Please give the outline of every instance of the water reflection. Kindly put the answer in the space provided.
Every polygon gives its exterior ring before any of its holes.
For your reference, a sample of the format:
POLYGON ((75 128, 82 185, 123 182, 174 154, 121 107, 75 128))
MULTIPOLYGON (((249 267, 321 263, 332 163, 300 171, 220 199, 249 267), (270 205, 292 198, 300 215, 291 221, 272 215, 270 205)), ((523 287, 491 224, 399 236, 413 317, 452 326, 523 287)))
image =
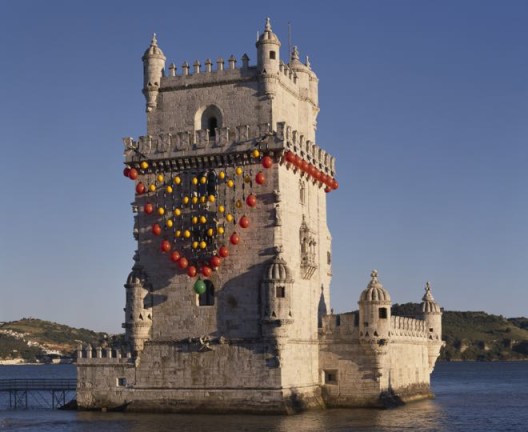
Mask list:
POLYGON ((98 423, 97 429, 107 432, 175 432, 208 432, 212 431, 225 432, 229 431, 274 432, 287 432, 298 431, 309 432, 332 431, 359 431, 364 430, 389 431, 407 430, 411 429, 423 431, 442 431, 447 430, 442 423, 443 415, 441 407, 434 401, 422 401, 391 410, 349 409, 337 409, 318 411, 312 411, 293 416, 212 415, 199 415, 167 414, 163 415, 120 413, 77 413, 78 421, 89 424, 93 426, 98 423))

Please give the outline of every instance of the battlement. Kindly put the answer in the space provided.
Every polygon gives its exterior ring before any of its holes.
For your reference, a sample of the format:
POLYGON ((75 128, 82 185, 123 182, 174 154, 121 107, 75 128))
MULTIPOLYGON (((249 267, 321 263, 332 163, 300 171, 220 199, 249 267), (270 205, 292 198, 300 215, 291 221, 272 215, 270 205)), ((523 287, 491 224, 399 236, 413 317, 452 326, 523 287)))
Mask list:
POLYGON ((215 136, 211 137, 208 129, 182 131, 154 136, 140 136, 137 140, 131 137, 123 138, 125 162, 130 165, 139 164, 141 160, 161 161, 169 159, 177 159, 181 161, 182 165, 195 163, 190 158, 200 159, 201 163, 218 163, 214 157, 220 158, 225 164, 231 162, 229 158, 245 153, 259 145, 269 151, 276 151, 289 150, 298 155, 324 173, 333 177, 335 176, 335 158, 311 141, 304 139, 304 135, 293 129, 284 122, 279 122, 274 132, 269 124, 251 125, 241 125, 234 128, 225 127, 217 128, 215 136))
MULTIPOLYGON (((349 313, 325 315, 322 319, 322 326, 320 330, 320 334, 331 338, 349 338, 359 337, 359 314, 357 313, 349 313)), ((415 338, 425 340, 428 338, 428 329, 425 321, 407 317, 395 316, 391 316, 390 331, 390 338, 396 340, 406 338, 404 339, 415 338)))
POLYGON ((80 344, 77 350, 77 364, 101 364, 105 363, 118 364, 123 364, 130 363, 133 357, 131 351, 123 352, 119 349, 115 349, 110 347, 93 347, 90 345, 83 346, 85 345, 80 344))
POLYGON ((396 337, 406 337, 404 338, 412 337, 427 338, 427 327, 425 321, 417 319, 407 317, 395 316, 391 316, 391 336, 396 337))
POLYGON ((220 57, 216 60, 216 68, 211 59, 207 59, 203 66, 198 59, 191 66, 186 60, 181 66, 181 71, 177 68, 175 64, 171 63, 169 67, 169 74, 162 77, 160 85, 160 91, 171 91, 181 89, 188 89, 194 86, 211 85, 212 83, 223 84, 230 82, 244 80, 256 80, 257 74, 256 66, 249 66, 249 57, 245 54, 241 57, 242 63, 242 67, 237 67, 237 59, 232 55, 228 58, 226 66, 224 58, 220 57))

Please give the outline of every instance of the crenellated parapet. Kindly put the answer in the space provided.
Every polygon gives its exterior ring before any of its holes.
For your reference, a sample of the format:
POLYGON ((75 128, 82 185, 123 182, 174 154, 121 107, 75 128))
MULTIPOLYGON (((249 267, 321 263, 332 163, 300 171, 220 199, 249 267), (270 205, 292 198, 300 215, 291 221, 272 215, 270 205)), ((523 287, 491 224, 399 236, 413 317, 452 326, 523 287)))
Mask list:
POLYGON ((78 364, 88 365, 91 364, 95 365, 108 364, 125 364, 133 362, 133 354, 129 351, 124 352, 120 349, 99 346, 95 347, 89 345, 79 344, 77 351, 76 362, 78 364))
POLYGON ((237 60, 235 56, 231 55, 226 61, 223 57, 219 57, 215 62, 208 58, 203 64, 198 60, 194 61, 191 66, 187 61, 183 62, 180 69, 172 62, 169 67, 169 74, 161 78, 160 92, 164 92, 176 90, 188 90, 189 88, 198 87, 205 85, 209 86, 213 84, 223 85, 227 83, 248 80, 256 80, 258 75, 256 66, 250 66, 248 54, 244 54, 241 59, 241 66, 237 67, 237 60))
POLYGON ((335 158, 313 142, 305 139, 305 135, 283 122, 278 122, 274 130, 269 123, 254 125, 241 125, 233 128, 225 127, 217 128, 214 136, 209 135, 209 129, 181 131, 153 136, 141 136, 136 139, 129 137, 123 138, 125 163, 131 166, 139 166, 140 162, 146 160, 157 162, 162 165, 166 163, 190 167, 194 164, 206 164, 210 162, 214 165, 215 158, 228 163, 256 147, 269 151, 279 152, 289 150, 298 155, 324 173, 333 177, 335 176, 335 158))
POLYGON ((391 316, 391 336, 397 338, 403 337, 406 338, 419 338, 427 341, 427 327, 425 321, 417 319, 407 317, 395 316, 391 316))

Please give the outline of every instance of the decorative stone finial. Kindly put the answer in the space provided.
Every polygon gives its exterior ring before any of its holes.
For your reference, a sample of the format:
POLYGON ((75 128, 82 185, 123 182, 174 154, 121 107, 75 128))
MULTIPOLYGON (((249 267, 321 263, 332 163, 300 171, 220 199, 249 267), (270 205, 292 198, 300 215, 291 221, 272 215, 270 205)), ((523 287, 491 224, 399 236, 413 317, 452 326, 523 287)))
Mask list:
POLYGON ((299 60, 299 52, 297 46, 294 46, 292 49, 291 56, 291 60, 299 60))
POLYGON ((425 301, 434 302, 434 299, 432 295, 430 282, 428 280, 425 285, 425 293, 422 299, 425 303, 425 301))
POLYGON ((156 33, 153 33, 152 39, 151 42, 151 46, 157 46, 157 37, 156 33))
POLYGON ((372 279, 377 279, 378 273, 378 271, 374 269, 373 271, 372 269, 371 275, 370 275, 372 279))
POLYGON ((268 17, 266 18, 265 31, 272 31, 271 26, 270 18, 268 17))
POLYGON ((309 56, 306 56, 306 59, 305 64, 309 69, 311 68, 311 64, 309 60, 309 56))
POLYGON ((280 256, 283 252, 283 246, 281 245, 278 245, 274 246, 274 251, 275 255, 280 256))

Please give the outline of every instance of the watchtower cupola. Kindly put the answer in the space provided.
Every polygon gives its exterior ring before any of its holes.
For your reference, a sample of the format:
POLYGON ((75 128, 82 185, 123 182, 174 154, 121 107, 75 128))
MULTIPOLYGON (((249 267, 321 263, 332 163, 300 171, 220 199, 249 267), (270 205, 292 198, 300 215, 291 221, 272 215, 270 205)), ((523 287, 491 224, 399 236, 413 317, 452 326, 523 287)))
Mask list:
POLYGON ((359 318, 360 336, 364 338, 389 338, 391 310, 391 299, 389 294, 378 279, 378 273, 376 269, 371 272, 371 279, 365 290, 361 294, 359 302, 359 318))
POLYGON ((146 99, 146 111, 149 112, 156 108, 157 104, 157 98, 159 91, 162 76, 163 76, 166 58, 157 44, 156 34, 154 34, 151 41, 150 45, 145 52, 142 58, 144 66, 144 78, 143 93, 146 99))
POLYGON ((257 50, 257 64, 258 72, 266 74, 276 74, 279 72, 280 54, 280 48, 281 44, 276 34, 272 30, 270 20, 271 19, 267 17, 264 32, 260 36, 256 44, 257 50))

